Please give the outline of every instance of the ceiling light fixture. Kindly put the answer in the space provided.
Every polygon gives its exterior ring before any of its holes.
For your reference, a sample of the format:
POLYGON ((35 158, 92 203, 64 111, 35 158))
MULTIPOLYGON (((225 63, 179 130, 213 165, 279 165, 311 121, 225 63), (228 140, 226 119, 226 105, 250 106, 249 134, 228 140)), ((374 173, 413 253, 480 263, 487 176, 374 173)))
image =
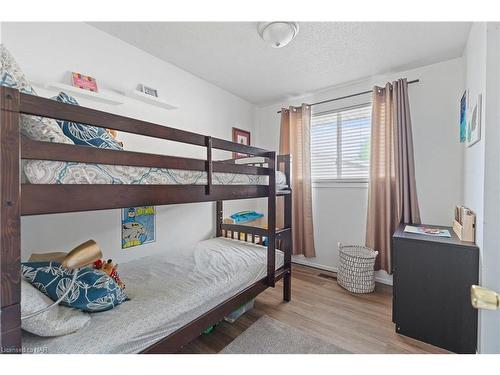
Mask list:
POLYGON ((271 47, 276 48, 281 48, 285 46, 291 42, 297 35, 299 31, 299 26, 297 22, 291 22, 278 21, 274 22, 259 23, 258 31, 262 39, 268 43, 271 47))

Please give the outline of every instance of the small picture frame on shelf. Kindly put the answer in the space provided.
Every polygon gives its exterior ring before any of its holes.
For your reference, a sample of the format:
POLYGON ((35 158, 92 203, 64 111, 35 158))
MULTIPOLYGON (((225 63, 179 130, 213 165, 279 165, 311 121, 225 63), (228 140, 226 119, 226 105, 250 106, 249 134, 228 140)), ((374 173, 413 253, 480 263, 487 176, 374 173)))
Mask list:
MULTIPOLYGON (((232 141, 236 143, 250 146, 251 135, 250 132, 245 130, 233 127, 232 130, 232 141)), ((233 152, 233 157, 234 159, 246 157, 248 156, 247 154, 237 153, 238 152, 233 152)))
POLYGON ((158 98, 158 92, 157 90, 150 87, 146 86, 142 84, 139 85, 139 90, 145 94, 158 98))
POLYGON ((74 87, 77 87, 81 89, 86 90, 97 93, 98 91, 96 79, 90 76, 87 76, 76 72, 72 72, 71 75, 71 82, 74 87))

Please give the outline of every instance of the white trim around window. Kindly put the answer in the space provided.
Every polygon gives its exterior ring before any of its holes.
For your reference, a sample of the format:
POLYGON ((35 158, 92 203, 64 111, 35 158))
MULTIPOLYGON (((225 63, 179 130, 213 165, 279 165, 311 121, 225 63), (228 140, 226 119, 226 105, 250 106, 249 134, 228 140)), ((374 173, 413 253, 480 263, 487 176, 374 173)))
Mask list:
POLYGON ((371 126, 371 102, 334 110, 313 113, 311 123, 311 171, 313 182, 323 184, 366 184, 368 180, 369 166, 369 149, 371 126))

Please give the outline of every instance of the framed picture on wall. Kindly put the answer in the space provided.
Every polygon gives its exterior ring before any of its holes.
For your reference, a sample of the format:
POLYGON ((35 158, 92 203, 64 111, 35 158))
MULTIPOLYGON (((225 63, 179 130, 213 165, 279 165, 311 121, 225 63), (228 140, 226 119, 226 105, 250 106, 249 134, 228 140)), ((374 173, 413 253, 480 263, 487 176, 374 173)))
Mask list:
POLYGON ((482 100, 482 96, 483 95, 479 94, 476 101, 471 108, 468 118, 467 135, 467 147, 471 146, 478 142, 481 138, 481 122, 482 100))
POLYGON ((466 141, 467 135, 467 101, 468 95, 467 90, 465 90, 462 97, 460 101, 460 121, 459 125, 460 143, 462 143, 466 141))
MULTIPOLYGON (((232 141, 236 143, 246 145, 250 145, 251 139, 251 135, 249 131, 248 131, 233 127, 232 130, 232 141)), ((249 155, 240 153, 234 152, 233 152, 233 158, 239 158, 246 157, 249 155)))
POLYGON ((143 207, 123 208, 122 211, 122 249, 126 249, 137 246, 143 245, 148 243, 155 242, 156 238, 155 231, 156 233, 156 219, 155 221, 156 214, 154 206, 141 206, 143 207))

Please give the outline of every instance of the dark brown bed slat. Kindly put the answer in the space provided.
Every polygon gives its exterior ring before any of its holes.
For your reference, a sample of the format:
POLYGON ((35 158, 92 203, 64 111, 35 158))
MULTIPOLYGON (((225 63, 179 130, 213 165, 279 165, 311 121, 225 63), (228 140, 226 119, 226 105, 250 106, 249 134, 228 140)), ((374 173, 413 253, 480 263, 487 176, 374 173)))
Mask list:
POLYGON ((212 185, 211 194, 206 194, 206 185, 139 185, 85 184, 22 184, 21 189, 22 198, 21 209, 21 215, 29 215, 98 210, 149 205, 163 205, 185 203, 206 202, 210 201, 255 198, 268 196, 268 185, 212 185))
POLYGON ((223 203, 221 200, 217 200, 216 203, 215 221, 216 223, 216 237, 221 237, 222 235, 222 229, 221 225, 223 220, 223 203))
MULTIPOLYGON (((267 211, 268 215, 268 228, 267 259, 267 266, 268 284, 271 288, 275 286, 275 262, 276 230, 276 177, 275 173, 276 165, 276 156, 275 152, 269 152, 270 157, 268 163, 268 167, 270 171, 269 178, 269 192, 268 207, 267 211)), ((262 236, 261 238, 261 244, 262 242, 262 236)))
MULTIPOLYGON (((266 277, 248 287, 234 296, 223 302, 195 320, 184 326, 163 339, 144 350, 140 353, 153 354, 175 353, 184 345, 190 342, 197 337, 207 328, 214 325, 220 321, 226 316, 242 305, 262 292, 268 287, 266 277)), ((289 271, 281 268, 276 271, 275 280, 278 281, 289 271)))
POLYGON ((104 128, 108 128, 121 131, 181 142, 194 145, 205 146, 205 136, 203 135, 152 123, 92 109, 86 107, 63 103, 53 100, 27 94, 21 94, 20 112, 23 113, 92 125, 104 128))
POLYGON ((207 160, 206 165, 207 177, 206 194, 210 194, 212 189, 213 179, 213 170, 212 149, 212 138, 210 137, 206 137, 205 143, 206 141, 207 160))
POLYGON ((21 158, 25 159, 44 160, 67 161, 86 163, 93 163, 113 165, 121 165, 141 167, 166 168, 205 171, 206 165, 205 160, 146 153, 104 149, 85 146, 35 141, 23 137, 21 147, 21 158))
MULTIPOLYGON (((26 94, 20 94, 20 112, 23 113, 69 121, 93 125, 98 127, 107 128, 142 135, 200 146, 206 147, 204 135, 152 123, 92 109, 59 102, 53 100, 26 94)), ((267 156, 269 151, 261 148, 239 144, 217 138, 213 138, 213 148, 259 156, 267 156)))
MULTIPOLYGON (((277 195, 283 197, 284 221, 284 232, 277 231, 277 236, 280 240, 280 249, 285 249, 284 254, 284 268, 290 270, 291 270, 293 242, 292 227, 292 197, 291 190, 284 192, 278 192, 277 195)), ((276 159, 278 165, 278 169, 284 173, 290 189, 292 188, 291 181, 291 155, 287 154, 283 155, 277 155, 276 159)), ((285 274, 283 282, 283 300, 287 302, 291 300, 291 272, 285 274)))
POLYGON ((231 164, 219 161, 213 161, 213 171, 216 172, 235 173, 240 174, 263 175, 269 175, 269 169, 264 167, 259 167, 243 165, 231 164))
POLYGON ((277 230, 276 231, 276 237, 279 237, 285 234, 289 234, 287 233, 291 232, 291 228, 282 228, 277 230))
POLYGON ((245 153, 250 155, 268 157, 269 155, 269 151, 264 149, 258 148, 253 146, 249 146, 236 143, 222 139, 217 138, 213 138, 213 147, 217 149, 236 152, 241 153, 245 153))

